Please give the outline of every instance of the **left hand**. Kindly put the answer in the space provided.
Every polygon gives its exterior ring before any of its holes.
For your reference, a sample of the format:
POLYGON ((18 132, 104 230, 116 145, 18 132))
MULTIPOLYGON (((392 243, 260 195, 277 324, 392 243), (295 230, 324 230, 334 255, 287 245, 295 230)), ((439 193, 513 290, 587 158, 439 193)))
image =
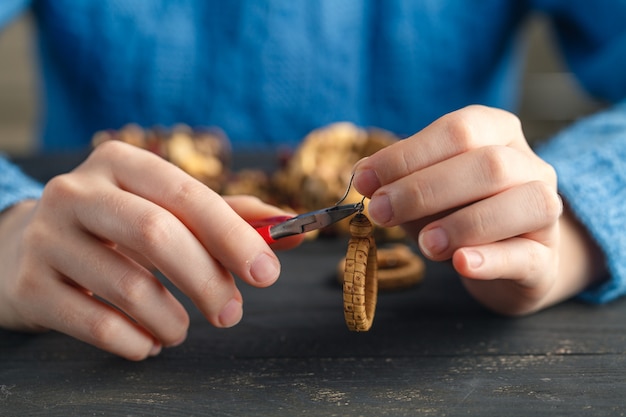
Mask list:
POLYGON ((130 360, 141 360, 158 353, 162 347, 176 346, 184 341, 190 323, 188 313, 180 302, 153 273, 157 270, 195 304, 208 321, 217 327, 231 327, 242 318, 242 298, 234 276, 255 287, 266 287, 278 280, 280 264, 274 250, 292 248, 302 240, 301 235, 285 238, 270 247, 248 222, 285 213, 282 209, 265 204, 253 197, 222 197, 177 167, 152 153, 119 141, 108 141, 96 147, 87 159, 72 171, 54 178, 47 183, 40 200, 25 200, 0 213, 0 327, 13 330, 30 331, 56 330, 130 360))
MULTIPOLYGON (((512 114, 502 110, 480 106, 471 106, 444 116, 423 130, 360 161, 355 167, 354 188, 370 199, 369 214, 373 221, 382 226, 402 225, 418 243, 420 249, 427 258, 437 261, 451 260, 472 295, 488 307, 500 313, 514 315, 529 313, 574 295, 588 285, 588 279, 561 262, 561 256, 572 252, 563 246, 571 243, 561 241, 563 204, 557 192, 557 178, 555 170, 533 152, 523 134, 519 120, 512 114)), ((567 222, 566 227, 569 235, 572 225, 567 222)))

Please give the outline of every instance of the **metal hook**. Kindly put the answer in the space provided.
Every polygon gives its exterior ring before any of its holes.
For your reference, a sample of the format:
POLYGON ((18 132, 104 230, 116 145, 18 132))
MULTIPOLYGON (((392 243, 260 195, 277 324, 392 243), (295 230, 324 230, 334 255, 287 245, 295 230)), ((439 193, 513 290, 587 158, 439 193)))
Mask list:
POLYGON ((364 205, 364 201, 366 197, 364 196, 363 196, 359 204, 360 206, 358 212, 360 214, 364 211, 365 207, 364 205))
POLYGON ((342 198, 335 204, 336 206, 342 203, 347 197, 351 188, 353 179, 355 174, 353 172, 350 178, 348 186, 342 198))
MULTIPOLYGON (((351 188, 354 176, 354 172, 353 172, 350 178, 348 186, 343 196, 335 205, 336 206, 337 206, 343 202, 347 197, 351 188)), ((364 201, 366 197, 364 195, 361 200, 358 204, 359 204, 359 208, 357 212, 362 213, 365 207, 364 206, 364 201)))

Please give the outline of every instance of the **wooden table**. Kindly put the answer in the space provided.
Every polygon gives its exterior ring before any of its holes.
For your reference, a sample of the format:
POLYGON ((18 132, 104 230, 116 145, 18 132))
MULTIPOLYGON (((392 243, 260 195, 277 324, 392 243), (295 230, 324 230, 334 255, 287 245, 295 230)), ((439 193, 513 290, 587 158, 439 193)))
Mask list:
MULTIPOLYGON (((336 281, 336 264, 345 252, 346 239, 308 241, 298 249, 280 254, 283 270, 280 282, 265 290, 240 285, 244 296, 244 319, 237 327, 225 330, 212 328, 182 295, 193 319, 187 341, 180 347, 165 350, 157 357, 138 363, 123 360, 58 333, 30 335, 0 331, 0 416, 142 415, 159 416, 297 416, 447 416, 466 415, 489 416, 622 416, 626 414, 626 300, 599 307, 571 301, 526 318, 510 319, 489 314, 468 296, 449 265, 428 263, 426 278, 420 286, 401 292, 380 294, 373 329, 365 334, 348 331, 343 320, 341 289, 336 281)), ((49 175, 25 161, 20 161, 32 172, 49 175)))

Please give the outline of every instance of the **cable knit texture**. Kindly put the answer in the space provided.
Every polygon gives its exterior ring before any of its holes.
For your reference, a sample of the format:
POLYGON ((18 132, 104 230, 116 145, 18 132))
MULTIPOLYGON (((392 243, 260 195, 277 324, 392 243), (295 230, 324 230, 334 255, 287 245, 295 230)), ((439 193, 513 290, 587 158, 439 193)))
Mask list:
POLYGON ((582 121, 558 136, 538 150, 539 154, 556 168, 559 178, 559 189, 574 213, 591 232, 599 245, 603 248, 612 279, 601 285, 582 294, 582 298, 588 301, 605 302, 624 294, 626 287, 626 118, 626 102, 611 110, 582 121))
MULTIPOLYGON (((235 150, 255 150, 296 145, 310 130, 337 121, 351 121, 359 125, 382 127, 402 136, 414 133, 445 113, 475 103, 515 110, 520 80, 519 30, 531 11, 538 10, 549 16, 568 65, 584 87, 594 96, 616 104, 626 98, 626 0, 568 0, 483 0, 479 2, 456 0, 239 0, 109 0, 87 1, 63 0, 1 0, 0 5, 0 26, 30 7, 38 29, 38 48, 43 90, 41 150, 60 151, 87 147, 93 132, 134 122, 146 126, 186 123, 194 126, 219 125, 232 141, 235 150)), ((561 193, 604 250, 611 275, 606 283, 582 295, 586 300, 604 302, 626 293, 626 241, 623 235, 625 218, 626 105, 621 104, 563 132, 539 150, 557 169, 561 193)), ((0 165, 0 200, 5 206, 37 194, 39 188, 4 161, 0 165)))

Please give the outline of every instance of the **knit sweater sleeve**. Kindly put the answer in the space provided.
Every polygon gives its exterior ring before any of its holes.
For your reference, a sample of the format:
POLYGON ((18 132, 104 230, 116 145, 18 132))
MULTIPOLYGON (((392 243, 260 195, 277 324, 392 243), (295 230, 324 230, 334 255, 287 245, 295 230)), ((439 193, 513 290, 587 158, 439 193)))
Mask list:
POLYGON ((42 185, 27 176, 16 166, 12 164, 4 157, 0 156, 0 212, 21 201, 27 199, 39 198, 43 189, 42 185))
POLYGON ((604 252, 609 275, 603 283, 581 294, 581 298, 590 302, 601 303, 610 301, 626 293, 626 211, 626 99, 611 109, 580 121, 537 149, 539 155, 555 167, 559 180, 559 191, 575 215, 585 226, 604 252))

